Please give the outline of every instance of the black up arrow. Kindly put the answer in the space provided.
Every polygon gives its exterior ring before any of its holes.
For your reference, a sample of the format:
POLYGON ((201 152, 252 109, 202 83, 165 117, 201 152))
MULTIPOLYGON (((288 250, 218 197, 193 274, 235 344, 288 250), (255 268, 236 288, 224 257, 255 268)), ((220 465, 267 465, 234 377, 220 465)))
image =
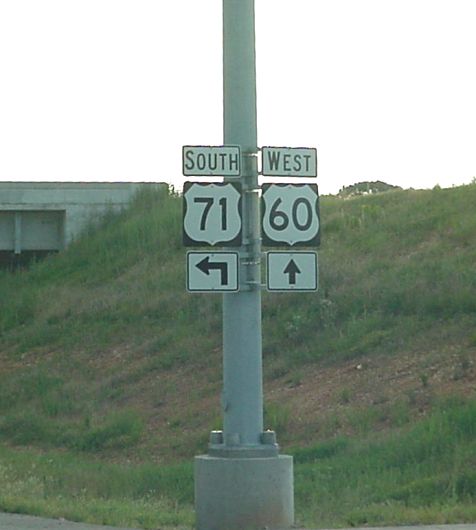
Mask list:
POLYGON ((298 267, 293 259, 291 259, 291 260, 288 264, 284 270, 284 274, 288 274, 289 276, 289 284, 291 285, 295 285, 296 283, 296 275, 301 273, 301 271, 298 267))
POLYGON ((214 262, 210 263, 210 259, 208 255, 196 265, 197 268, 208 276, 211 270, 219 270, 221 273, 221 286, 228 285, 228 264, 225 262, 214 262))

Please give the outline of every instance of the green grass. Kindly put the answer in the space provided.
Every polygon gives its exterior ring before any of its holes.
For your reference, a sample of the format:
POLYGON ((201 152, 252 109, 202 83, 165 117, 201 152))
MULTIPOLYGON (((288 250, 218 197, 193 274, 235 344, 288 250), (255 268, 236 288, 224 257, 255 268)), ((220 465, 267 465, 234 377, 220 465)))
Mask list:
MULTIPOLYGON (((179 394, 171 375, 193 369, 198 387, 188 390, 191 396, 210 397, 210 389, 219 395, 221 332, 221 296, 188 294, 185 289, 185 252, 181 240, 181 198, 163 187, 137 196, 128 211, 107 214, 100 226, 92 226, 64 252, 16 273, 0 272, 0 470, 2 485, 0 509, 72 518, 85 521, 146 528, 193 525, 191 456, 206 447, 207 427, 217 428, 218 404, 203 423, 191 405, 164 418, 161 408, 179 394), (175 465, 137 464, 155 459, 175 465), (133 459, 134 466, 111 463, 133 459), (163 430, 155 431, 158 419, 163 430)), ((450 378, 465 379, 474 364, 476 317, 476 188, 475 184, 447 190, 399 191, 350 199, 321 198, 322 246, 319 252, 320 286, 319 294, 263 294, 263 334, 265 377, 269 380, 283 377, 291 389, 298 389, 310 364, 338 364, 347 360, 426 352, 445 346, 457 360, 450 378)), ((443 403, 426 419, 415 425, 412 399, 403 397, 397 402, 356 406, 349 412, 334 412, 320 419, 319 445, 293 438, 293 410, 285 403, 266 404, 266 427, 275 428, 288 445, 295 445, 297 514, 302 523, 313 527, 422 522, 463 522, 475 520, 475 401, 443 403), (344 424, 356 438, 334 437, 344 424), (378 435, 373 431, 385 421, 389 429, 378 435)), ((336 387, 336 402, 346 409, 355 401, 350 389, 336 387)), ((415 376, 422 389, 431 390, 430 374, 423 369, 415 376)))
MULTIPOLYGON (((453 401, 440 403, 431 416, 414 425, 396 433, 364 438, 342 437, 292 451, 295 461, 296 516, 299 523, 315 528, 368 525, 474 522, 476 493, 476 401, 453 401)), ((189 527, 193 525, 193 481, 191 461, 175 465, 126 465, 101 462, 75 454, 37 453, 30 450, 16 451, 0 446, 0 477, 2 484, 0 495, 0 508, 4 510, 99 523, 152 529, 160 526, 189 527)))
POLYGON ((194 519, 192 507, 192 463, 170 466, 145 465, 137 466, 111 464, 85 459, 73 454, 46 453, 38 454, 31 451, 15 451, 0 446, 0 478, 2 485, 0 496, 0 509, 7 512, 24 513, 50 517, 63 517, 70 520, 118 526, 130 526, 148 529, 160 527, 191 527, 194 519))
MULTIPOLYGON (((264 355, 279 355, 280 349, 287 349, 289 362, 300 364, 326 358, 347 358, 384 349, 392 353, 430 331, 435 321, 443 319, 449 324, 464 321, 467 328, 476 324, 476 216, 472 215, 476 201, 476 185, 445 190, 421 191, 398 191, 346 200, 329 197, 322 198, 323 245, 320 254, 320 291, 318 295, 300 294, 263 294, 264 355)), ((138 196, 130 209, 120 214, 109 214, 100 230, 93 227, 64 253, 36 265, 28 272, 0 275, 0 346, 20 354, 42 347, 68 349, 76 348, 78 344, 93 351, 134 340, 139 347, 154 340, 157 327, 168 327, 170 315, 174 315, 174 329, 162 331, 157 347, 171 352, 169 359, 177 359, 182 348, 192 355, 186 338, 199 335, 219 346, 221 329, 219 296, 191 295, 185 292, 185 252, 181 242, 181 198, 169 194, 165 188, 138 196)))
POLYGON ((294 451, 296 466, 295 489, 298 515, 301 523, 310 527, 347 526, 465 522, 474 522, 476 494, 476 401, 442 403, 431 416, 412 427, 392 436, 386 435, 377 442, 373 436, 370 440, 341 438, 294 451))

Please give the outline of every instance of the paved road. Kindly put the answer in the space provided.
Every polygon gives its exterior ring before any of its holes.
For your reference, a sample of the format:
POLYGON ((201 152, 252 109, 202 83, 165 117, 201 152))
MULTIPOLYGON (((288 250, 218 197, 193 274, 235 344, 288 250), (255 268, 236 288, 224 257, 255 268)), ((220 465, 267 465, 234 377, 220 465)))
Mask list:
MULTIPOLYGON (((21 515, 0 513, 0 530, 135 530, 129 529, 106 526, 90 525, 70 522, 63 519, 50 519, 21 515)), ((384 527, 386 528, 378 527, 371 529, 367 528, 363 529, 355 528, 351 530, 476 530, 476 523, 474 524, 446 525, 437 525, 414 527, 416 526, 384 527)), ((305 529, 295 529, 299 530, 305 529)))
POLYGON ((0 513, 0 530, 132 530, 130 529, 119 528, 108 526, 88 525, 86 524, 70 522, 63 519, 50 519, 21 515, 0 513))

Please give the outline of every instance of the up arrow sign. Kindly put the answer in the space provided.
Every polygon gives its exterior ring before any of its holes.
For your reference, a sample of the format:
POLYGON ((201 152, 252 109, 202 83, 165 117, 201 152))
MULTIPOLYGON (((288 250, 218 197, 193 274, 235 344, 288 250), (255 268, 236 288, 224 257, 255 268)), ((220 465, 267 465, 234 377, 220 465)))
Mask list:
POLYGON ((281 251, 272 251, 267 253, 267 289, 270 291, 316 291, 318 288, 318 271, 317 252, 313 251, 285 252, 281 251))
POLYGON ((289 285, 296 285, 296 275, 301 273, 301 271, 296 264, 293 258, 292 260, 292 257, 288 264, 284 270, 284 274, 288 274, 289 280, 289 285))

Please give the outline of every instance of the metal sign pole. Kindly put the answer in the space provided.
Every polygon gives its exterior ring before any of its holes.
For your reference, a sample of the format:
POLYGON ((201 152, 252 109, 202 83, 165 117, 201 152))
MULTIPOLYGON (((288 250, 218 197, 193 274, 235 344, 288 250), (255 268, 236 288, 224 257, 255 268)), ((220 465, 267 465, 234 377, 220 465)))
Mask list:
POLYGON ((240 145, 242 157, 243 244, 240 249, 240 270, 241 288, 238 294, 223 294, 223 355, 224 385, 222 402, 224 417, 224 446, 260 446, 263 429, 261 320, 261 285, 260 264, 261 254, 257 159, 256 76, 255 68, 254 23, 254 0, 223 0, 223 67, 224 89, 224 145, 240 145))
POLYGON ((239 292, 223 294, 223 370, 224 376, 222 402, 224 424, 223 431, 215 431, 211 434, 208 454, 195 457, 195 501, 197 530, 236 530, 272 527, 288 528, 293 524, 294 514, 293 491, 293 457, 278 454, 278 449, 273 432, 263 432, 262 352, 261 329, 261 275, 260 210, 258 188, 254 0, 223 0, 224 131, 224 144, 239 146, 241 152, 242 222, 242 243, 239 249, 239 292))

